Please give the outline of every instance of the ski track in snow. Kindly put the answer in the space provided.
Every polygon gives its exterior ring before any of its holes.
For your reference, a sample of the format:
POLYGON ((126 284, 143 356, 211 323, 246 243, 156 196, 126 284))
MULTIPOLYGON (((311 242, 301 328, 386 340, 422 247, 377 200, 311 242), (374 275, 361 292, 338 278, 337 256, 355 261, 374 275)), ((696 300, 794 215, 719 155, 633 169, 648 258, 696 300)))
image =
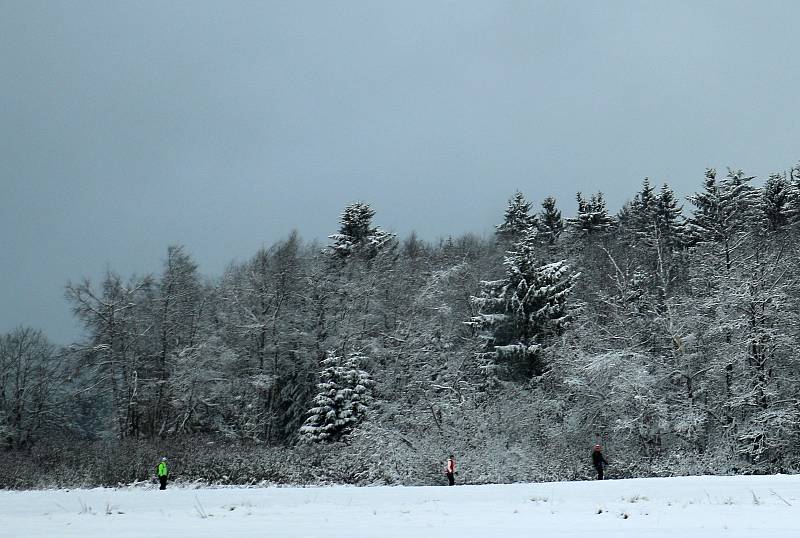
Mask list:
POLYGON ((164 492, 151 485, 126 488, 0 492, 0 537, 51 538, 61 537, 114 538, 166 536, 173 537, 405 537, 583 537, 604 538, 629 537, 656 538, 800 538, 800 476, 692 477, 447 487, 283 487, 249 488, 230 487, 195 489, 172 486, 164 492))

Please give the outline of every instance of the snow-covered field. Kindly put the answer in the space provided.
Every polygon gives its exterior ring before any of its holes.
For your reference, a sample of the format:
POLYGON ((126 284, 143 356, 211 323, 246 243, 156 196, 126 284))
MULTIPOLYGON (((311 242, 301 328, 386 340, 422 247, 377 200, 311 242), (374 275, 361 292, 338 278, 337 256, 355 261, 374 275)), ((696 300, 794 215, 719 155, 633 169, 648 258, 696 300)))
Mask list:
POLYGON ((774 538, 800 536, 800 476, 756 476, 752 477, 701 477, 445 487, 402 487, 240 488, 196 489, 173 487, 165 491, 143 487, 108 489, 0 492, 0 537, 146 537, 157 536, 184 537, 401 537, 563 537, 774 538))

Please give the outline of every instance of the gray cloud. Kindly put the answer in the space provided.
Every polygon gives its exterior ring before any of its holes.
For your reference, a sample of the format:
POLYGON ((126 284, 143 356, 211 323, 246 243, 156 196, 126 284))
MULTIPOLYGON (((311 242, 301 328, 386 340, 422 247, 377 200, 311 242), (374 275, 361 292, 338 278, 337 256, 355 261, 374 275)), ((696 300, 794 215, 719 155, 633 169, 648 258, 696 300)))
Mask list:
POLYGON ((0 331, 22 323, 40 327, 61 343, 77 334, 61 292, 67 279, 100 274, 107 264, 125 274, 157 270, 168 243, 185 243, 207 274, 219 274, 231 259, 243 259, 296 228, 308 239, 334 233, 340 211, 350 201, 363 198, 375 206, 378 223, 403 235, 414 229, 428 239, 468 231, 487 232, 500 217, 508 196, 519 187, 534 201, 555 194, 566 213, 572 212, 574 191, 606 191, 611 208, 617 208, 648 175, 655 182, 668 181, 683 195, 698 188, 704 167, 733 165, 762 176, 798 161, 798 57, 793 27, 800 5, 786 2, 362 2, 4 2, 0 6, 0 293, 0 331))

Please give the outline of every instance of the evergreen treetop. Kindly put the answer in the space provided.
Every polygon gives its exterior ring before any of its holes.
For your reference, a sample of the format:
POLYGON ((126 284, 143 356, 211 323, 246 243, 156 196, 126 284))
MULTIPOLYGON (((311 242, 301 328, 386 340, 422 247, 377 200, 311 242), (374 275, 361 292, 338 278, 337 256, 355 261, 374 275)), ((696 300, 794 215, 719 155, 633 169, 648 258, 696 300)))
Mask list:
POLYGON ((554 245, 558 239, 564 228, 564 222, 560 211, 556 206, 556 200, 552 197, 546 197, 542 203, 542 209, 537 220, 538 229, 540 234, 550 245, 554 245))
POLYGON ((590 236, 601 234, 610 230, 615 223, 614 218, 609 215, 606 206, 605 200, 602 192, 592 195, 589 200, 585 199, 580 191, 576 196, 578 204, 578 211, 576 217, 568 221, 574 228, 585 235, 590 236))
POLYGON ((765 222, 767 230, 773 232, 781 229, 794 220, 793 195, 792 186, 784 174, 772 174, 768 179, 765 184, 762 192, 761 205, 762 216, 765 222))
POLYGON ((354 255, 359 255, 367 259, 372 258, 394 240, 394 234, 389 233, 372 224, 372 219, 376 212, 367 204, 363 202, 357 202, 346 207, 341 215, 339 232, 328 237, 335 242, 327 248, 339 259, 344 259, 354 255))
POLYGON ((496 226, 496 235, 502 240, 512 242, 517 241, 536 227, 536 216, 530 214, 531 204, 520 191, 516 191, 508 201, 508 206, 505 212, 503 223, 496 226))

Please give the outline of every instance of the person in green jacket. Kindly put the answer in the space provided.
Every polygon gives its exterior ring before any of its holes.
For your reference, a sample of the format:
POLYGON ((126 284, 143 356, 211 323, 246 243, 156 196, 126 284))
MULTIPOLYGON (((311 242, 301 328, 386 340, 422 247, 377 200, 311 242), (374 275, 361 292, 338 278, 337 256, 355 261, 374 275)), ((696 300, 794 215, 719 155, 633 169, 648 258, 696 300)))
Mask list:
POLYGON ((160 490, 164 490, 166 489, 168 474, 167 461, 166 457, 162 457, 160 462, 157 468, 157 473, 160 483, 160 490))

